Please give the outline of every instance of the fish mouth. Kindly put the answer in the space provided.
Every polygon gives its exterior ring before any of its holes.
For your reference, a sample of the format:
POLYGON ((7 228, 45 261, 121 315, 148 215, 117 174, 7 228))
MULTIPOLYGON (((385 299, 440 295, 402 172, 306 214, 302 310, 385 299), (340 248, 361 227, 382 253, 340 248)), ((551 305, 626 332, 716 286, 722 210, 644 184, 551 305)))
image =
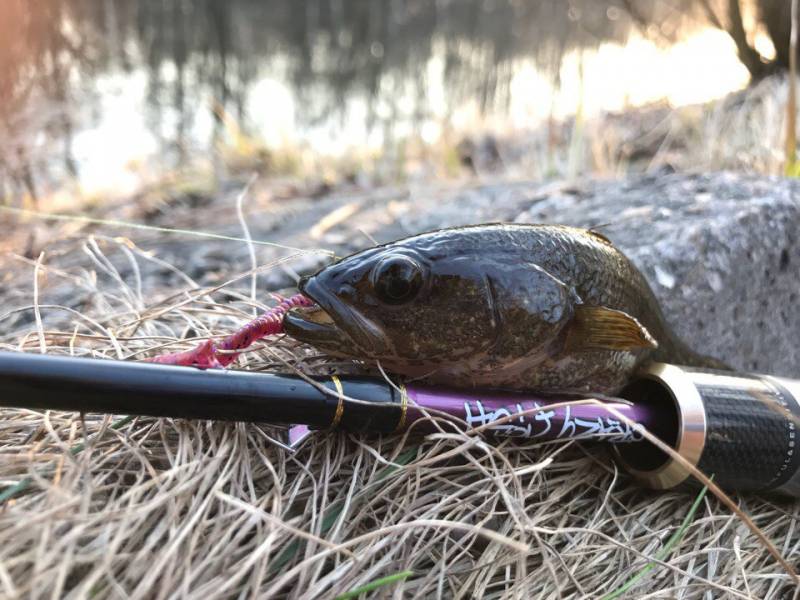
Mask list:
POLYGON ((291 336, 301 341, 316 345, 328 345, 342 342, 343 334, 334 324, 332 319, 328 313, 318 305, 306 307, 296 307, 290 310, 284 317, 284 330, 291 336))
POLYGON ((314 306, 293 308, 284 316, 284 328, 287 334, 301 341, 324 350, 353 357, 360 351, 374 357, 385 349, 385 336, 380 328, 331 293, 317 281, 315 276, 300 282, 300 291, 314 302, 314 306))

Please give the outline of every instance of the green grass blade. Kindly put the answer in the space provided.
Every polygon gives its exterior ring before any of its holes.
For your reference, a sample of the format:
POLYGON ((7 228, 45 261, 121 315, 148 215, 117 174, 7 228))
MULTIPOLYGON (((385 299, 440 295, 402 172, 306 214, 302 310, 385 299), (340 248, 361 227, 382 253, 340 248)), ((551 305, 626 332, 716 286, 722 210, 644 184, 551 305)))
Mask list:
POLYGON ((405 570, 382 578, 377 579, 343 594, 337 596, 335 600, 350 600, 357 597, 362 594, 370 592, 380 587, 404 580, 413 574, 413 571, 409 570, 405 570))
MULTIPOLYGON (((17 483, 0 492, 0 505, 28 489, 33 482, 32 477, 25 477, 17 483)), ((117 420, 110 425, 111 429, 118 429, 131 422, 135 418, 132 416, 128 416, 117 420)), ((76 455, 85 449, 85 443, 81 442, 71 447, 69 452, 73 455, 76 455)))
MULTIPOLYGON (((688 529, 701 502, 708 489, 704 486, 699 493, 679 528, 669 539, 657 553, 655 557, 661 562, 667 556, 683 537, 688 529)), ((613 600, 617 598, 627 591, 649 572, 659 564, 656 562, 650 562, 617 589, 603 597, 602 600, 613 600)))

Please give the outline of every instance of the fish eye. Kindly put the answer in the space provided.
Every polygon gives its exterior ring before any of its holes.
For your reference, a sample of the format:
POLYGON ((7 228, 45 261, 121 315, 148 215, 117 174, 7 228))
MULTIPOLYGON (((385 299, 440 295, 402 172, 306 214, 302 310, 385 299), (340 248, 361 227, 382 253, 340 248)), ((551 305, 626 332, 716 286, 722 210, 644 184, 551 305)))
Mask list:
POLYGON ((393 305, 401 304, 411 301, 418 293, 422 286, 423 280, 423 274, 422 267, 415 261, 407 256, 399 255, 393 255, 385 258, 377 265, 372 274, 372 282, 378 299, 383 303, 393 305))

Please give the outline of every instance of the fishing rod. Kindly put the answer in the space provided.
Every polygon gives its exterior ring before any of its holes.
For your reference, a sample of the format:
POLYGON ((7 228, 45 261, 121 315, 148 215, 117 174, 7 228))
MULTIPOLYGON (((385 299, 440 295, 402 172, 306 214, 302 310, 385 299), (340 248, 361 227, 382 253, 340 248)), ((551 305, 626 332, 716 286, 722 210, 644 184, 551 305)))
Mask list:
POLYGON ((451 420, 489 434, 549 440, 590 439, 612 442, 616 458, 625 469, 651 488, 666 489, 686 486, 691 480, 689 469, 642 438, 640 430, 643 426, 704 473, 714 475, 717 484, 732 491, 775 492, 800 498, 800 452, 798 430, 800 423, 800 382, 783 378, 702 370, 651 362, 620 394, 620 400, 607 399, 575 401, 575 397, 474 390, 456 390, 411 384, 396 386, 380 378, 356 376, 309 377, 215 369, 203 370, 161 364, 0 352, 0 406, 7 407, 297 425, 323 430, 339 429, 367 433, 427 432, 434 430, 433 419, 451 420))
POLYGON ((575 397, 542 397, 516 393, 461 391, 409 384, 395 387, 382 378, 354 376, 313 377, 216 369, 204 370, 159 364, 5 352, 0 352, 0 406, 22 408, 138 415, 161 417, 306 425, 318 429, 333 429, 384 434, 432 426, 425 414, 463 422, 470 428, 483 427, 494 434, 539 438, 544 440, 600 437, 619 442, 638 440, 634 423, 648 424, 655 420, 648 407, 637 407, 628 402, 575 402, 575 397), (625 416, 628 423, 613 414, 613 410, 625 416))

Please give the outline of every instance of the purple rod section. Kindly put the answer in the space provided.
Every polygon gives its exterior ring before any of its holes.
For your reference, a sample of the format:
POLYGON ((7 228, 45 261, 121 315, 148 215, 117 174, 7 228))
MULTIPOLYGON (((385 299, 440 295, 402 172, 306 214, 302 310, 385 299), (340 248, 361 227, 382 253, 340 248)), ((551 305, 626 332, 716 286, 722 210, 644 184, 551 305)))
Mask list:
MULTIPOLYGON (((401 418, 400 428, 406 429, 430 431, 434 424, 426 420, 425 409, 437 411, 466 422, 470 428, 481 428, 489 434, 550 440, 582 439, 591 438, 617 443, 638 441, 642 438, 631 423, 651 427, 657 417, 648 407, 631 405, 623 402, 600 401, 603 404, 575 404, 576 397, 534 397, 527 395, 494 392, 462 391, 445 390, 440 388, 415 386, 407 388, 408 402, 405 418, 401 418), (609 408, 628 418, 629 423, 613 414, 609 408)), ((436 413, 429 413, 431 417, 443 416, 436 413)))

